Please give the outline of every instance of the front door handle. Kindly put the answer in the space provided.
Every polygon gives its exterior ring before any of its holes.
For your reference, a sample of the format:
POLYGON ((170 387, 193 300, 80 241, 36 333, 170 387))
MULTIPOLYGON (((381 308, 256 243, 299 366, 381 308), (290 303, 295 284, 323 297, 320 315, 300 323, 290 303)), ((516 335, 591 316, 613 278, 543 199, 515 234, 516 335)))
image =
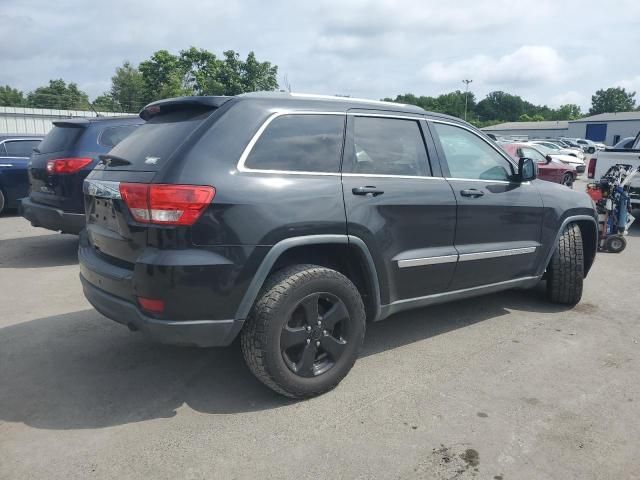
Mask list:
POLYGON ((460 190, 460 194, 465 197, 469 197, 474 198, 480 197, 484 195, 484 192, 480 190, 476 189, 466 189, 461 191, 460 190))
POLYGON ((374 186, 362 186, 360 187, 356 187, 352 189, 352 193, 355 195, 370 195, 376 197, 374 196, 382 195, 385 191, 374 186))

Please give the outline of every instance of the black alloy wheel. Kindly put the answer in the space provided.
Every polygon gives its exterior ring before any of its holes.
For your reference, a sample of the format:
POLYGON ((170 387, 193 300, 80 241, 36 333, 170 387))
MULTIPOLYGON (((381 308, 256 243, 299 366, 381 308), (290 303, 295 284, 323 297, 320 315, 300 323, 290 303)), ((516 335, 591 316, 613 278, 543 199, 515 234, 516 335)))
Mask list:
POLYGON ((349 328, 350 323, 349 313, 344 303, 336 296, 326 292, 310 294, 301 300, 294 308, 288 320, 283 326, 280 341, 280 349, 284 360, 289 369, 297 375, 304 377, 313 377, 323 374, 333 367, 340 359, 347 347, 350 335, 349 328))

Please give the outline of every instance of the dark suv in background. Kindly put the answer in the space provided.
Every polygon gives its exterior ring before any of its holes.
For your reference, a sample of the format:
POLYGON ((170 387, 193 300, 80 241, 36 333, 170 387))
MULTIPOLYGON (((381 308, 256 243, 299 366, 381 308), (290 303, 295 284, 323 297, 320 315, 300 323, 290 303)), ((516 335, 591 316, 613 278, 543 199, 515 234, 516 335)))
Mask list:
POLYGON ((513 160, 485 135, 462 120, 402 104, 282 93, 169 99, 148 105, 140 115, 148 121, 116 146, 84 181, 87 227, 81 234, 79 250, 81 278, 86 298, 105 316, 168 343, 205 346, 227 346, 240 334, 242 351, 252 372, 266 385, 283 395, 300 398, 321 394, 338 384, 355 362, 364 337, 366 322, 380 320, 403 310, 517 287, 528 288, 545 278, 549 301, 572 305, 581 300, 583 281, 596 257, 597 217, 588 195, 537 179, 532 159, 513 160))
POLYGON ((34 148, 39 144, 42 139, 43 135, 4 134, 0 136, 0 214, 5 208, 10 209, 17 208, 19 203, 19 199, 27 195, 29 186, 27 168, 28 162, 34 148))
POLYGON ((21 201, 21 214, 35 226, 65 233, 78 234, 85 226, 84 204, 82 186, 85 178, 98 162, 99 155, 106 153, 142 123, 142 119, 136 116, 126 117, 103 117, 71 119, 53 122, 53 128, 34 151, 29 164, 29 179, 30 183, 29 196, 21 201))

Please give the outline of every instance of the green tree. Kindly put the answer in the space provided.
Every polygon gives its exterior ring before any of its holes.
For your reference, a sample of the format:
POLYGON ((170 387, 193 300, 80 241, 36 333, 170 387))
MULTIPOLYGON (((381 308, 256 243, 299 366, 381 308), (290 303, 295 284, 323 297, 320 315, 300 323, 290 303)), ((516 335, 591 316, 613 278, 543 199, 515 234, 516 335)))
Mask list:
POLYGON ((267 61, 263 62, 258 61, 253 51, 250 51, 242 65, 241 72, 241 76, 243 88, 243 92, 260 91, 270 91, 278 89, 277 77, 278 67, 267 61))
POLYGON ((159 50, 154 53, 149 60, 144 61, 140 63, 139 67, 144 83, 144 102, 150 102, 159 99, 193 94, 193 90, 184 84, 184 72, 179 57, 170 53, 166 50, 159 50))
POLYGON ((92 103, 94 109, 99 112, 120 112, 122 111, 120 106, 114 99, 110 93, 106 93, 97 97, 92 103))
POLYGON ((605 90, 601 89, 596 91, 596 92, 592 97, 592 106, 589 112, 590 115, 594 115, 607 112, 615 112, 632 111, 635 107, 635 99, 634 99, 636 92, 627 92, 626 89, 619 87, 613 87, 605 90))
POLYGON ((127 61, 121 66, 117 68, 115 74, 111 79, 112 84, 109 94, 116 106, 116 111, 127 112, 138 112, 145 104, 145 82, 141 72, 127 61))
POLYGON ((26 106, 26 99, 24 96, 23 92, 13 88, 8 85, 0 86, 0 106, 6 106, 21 107, 26 106))
POLYGON ((578 105, 574 104, 566 104, 561 106, 557 109, 552 111, 551 120, 574 120, 580 118, 582 115, 581 109, 578 105))
POLYGON ((185 85, 191 90, 192 94, 199 95, 224 95, 225 87, 220 81, 220 75, 222 67, 222 62, 212 53, 206 50, 192 47, 190 49, 181 51, 179 57, 179 64, 184 80, 185 85))
MULTIPOLYGON (((438 112, 462 118, 464 117, 465 101, 465 92, 456 89, 456 91, 443 94, 437 97, 423 96, 418 97, 410 93, 396 96, 395 99, 385 98, 384 101, 392 101, 398 103, 404 103, 418 106, 428 111, 438 112)), ((476 103, 474 94, 468 91, 467 104, 467 114, 468 118, 472 118, 476 103)))
POLYGON ((38 108, 50 108, 78 110, 85 110, 89 109, 89 100, 87 94, 79 89, 75 83, 67 83, 60 78, 55 80, 50 80, 48 86, 39 87, 28 94, 27 99, 28 106, 38 108))
POLYGON ((484 121, 489 120, 516 121, 529 110, 532 105, 524 101, 520 96, 514 95, 501 91, 495 91, 488 94, 485 99, 481 100, 476 107, 476 114, 484 121))
POLYGON ((232 95, 259 90, 274 90, 278 88, 277 77, 277 67, 269 62, 259 62, 253 52, 249 53, 246 60, 242 60, 237 52, 230 50, 223 52, 223 58, 219 59, 212 53, 206 50, 193 47, 174 55, 165 50, 156 51, 149 60, 144 61, 138 66, 144 85, 144 96, 146 101, 182 95, 232 95))

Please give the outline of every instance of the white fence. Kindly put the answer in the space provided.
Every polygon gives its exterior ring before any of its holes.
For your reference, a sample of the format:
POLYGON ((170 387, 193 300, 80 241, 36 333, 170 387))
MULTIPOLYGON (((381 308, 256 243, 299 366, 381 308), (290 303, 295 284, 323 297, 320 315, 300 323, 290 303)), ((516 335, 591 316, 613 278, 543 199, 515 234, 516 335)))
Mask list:
MULTIPOLYGON (((91 111, 69 110, 47 109, 12 107, 0 106, 0 134, 45 134, 51 129, 53 121, 70 118, 87 117, 95 117, 97 114, 91 111)), ((124 114, 109 112, 99 112, 100 116, 119 116, 124 114)))

